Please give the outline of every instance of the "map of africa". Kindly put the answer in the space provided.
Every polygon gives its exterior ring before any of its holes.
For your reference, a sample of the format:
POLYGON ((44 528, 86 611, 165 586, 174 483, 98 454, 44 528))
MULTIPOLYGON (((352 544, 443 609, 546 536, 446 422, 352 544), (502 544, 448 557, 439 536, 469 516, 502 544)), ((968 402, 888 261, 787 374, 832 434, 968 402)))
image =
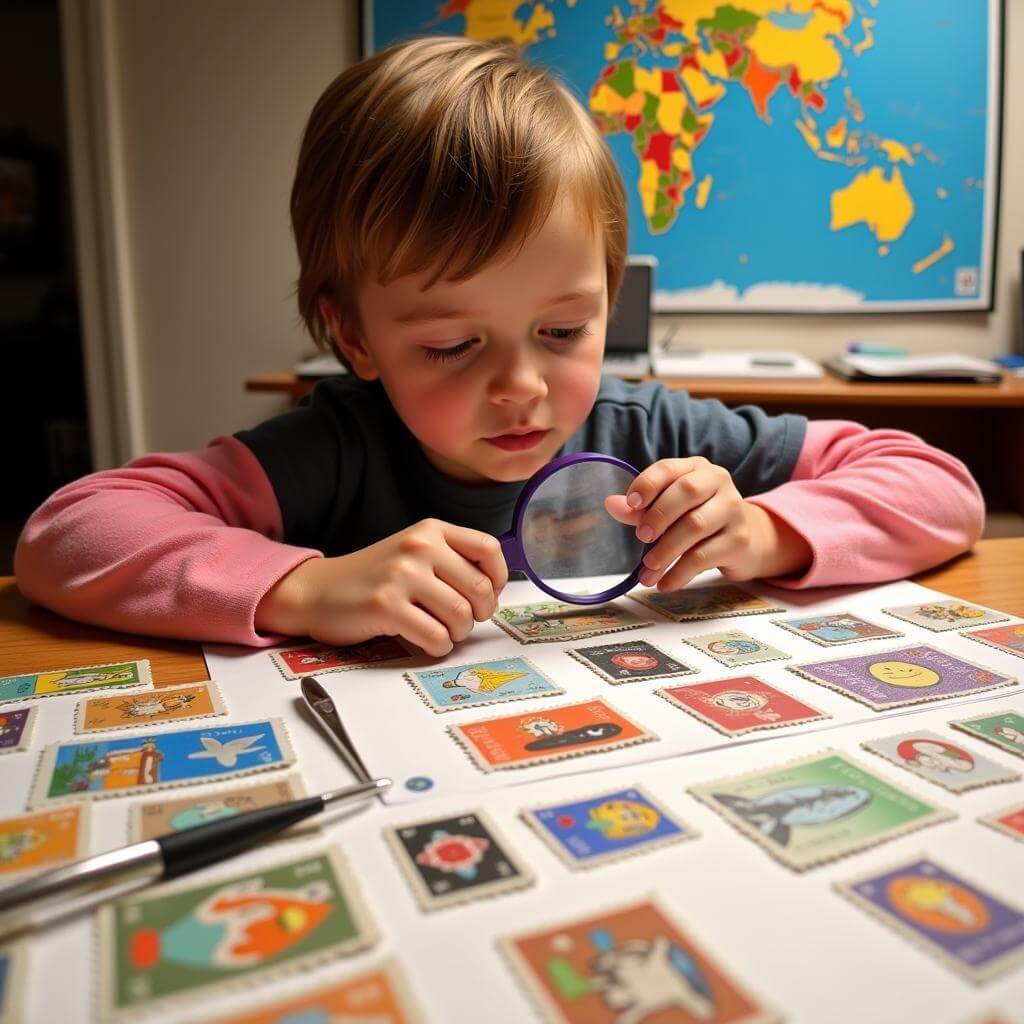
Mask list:
POLYGON ((893 0, 625 0, 446 0, 364 0, 366 49, 373 52, 411 34, 438 33, 516 40, 527 57, 555 71, 589 110, 615 157, 630 197, 630 253, 654 255, 658 261, 655 307, 660 311, 838 312, 982 309, 990 307, 997 196, 1002 20, 999 0, 937 0, 908 4, 893 0))

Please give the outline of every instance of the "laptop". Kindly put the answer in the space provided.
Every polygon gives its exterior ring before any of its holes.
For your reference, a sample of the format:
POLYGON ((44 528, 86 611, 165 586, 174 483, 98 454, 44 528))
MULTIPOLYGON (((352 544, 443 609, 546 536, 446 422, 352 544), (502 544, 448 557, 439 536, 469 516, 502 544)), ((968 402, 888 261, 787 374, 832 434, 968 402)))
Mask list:
POLYGON ((650 256, 631 256, 628 261, 616 306, 608 322, 603 367, 604 372, 625 377, 644 377, 651 372, 650 340, 654 275, 657 259, 650 256))

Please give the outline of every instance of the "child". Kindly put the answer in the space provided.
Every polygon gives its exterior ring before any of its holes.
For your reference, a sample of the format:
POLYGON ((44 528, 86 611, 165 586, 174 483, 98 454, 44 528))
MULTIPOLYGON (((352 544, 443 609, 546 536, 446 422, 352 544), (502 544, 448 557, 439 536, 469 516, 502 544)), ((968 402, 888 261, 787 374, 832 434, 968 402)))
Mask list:
POLYGON ((627 243, 626 194, 609 151, 584 109, 548 74, 524 60, 512 44, 434 37, 402 43, 343 71, 317 101, 302 141, 290 208, 300 263, 298 309, 317 343, 333 345, 351 372, 322 382, 300 407, 194 453, 151 455, 71 483, 51 496, 27 523, 15 555, 18 584, 26 596, 72 618, 132 632, 261 646, 295 634, 346 646, 380 634, 398 635, 441 657, 492 614, 508 576, 496 537, 507 529, 522 482, 559 453, 598 450, 645 468, 626 494, 610 497, 607 510, 653 544, 642 582, 673 590, 712 566, 734 581, 759 577, 789 588, 872 582, 906 576, 969 548, 981 533, 984 509, 979 490, 961 462, 905 433, 727 407, 654 384, 632 385, 600 375, 606 322, 622 279, 627 243))

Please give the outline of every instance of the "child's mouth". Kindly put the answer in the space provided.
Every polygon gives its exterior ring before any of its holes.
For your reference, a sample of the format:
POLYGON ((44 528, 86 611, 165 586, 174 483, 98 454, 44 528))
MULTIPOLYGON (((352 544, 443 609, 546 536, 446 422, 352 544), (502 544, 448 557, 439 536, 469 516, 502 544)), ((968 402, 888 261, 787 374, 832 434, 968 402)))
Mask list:
POLYGON ((522 434, 505 434, 484 439, 489 443, 507 451, 518 451, 531 448, 538 444, 551 431, 547 430, 537 430, 522 434))

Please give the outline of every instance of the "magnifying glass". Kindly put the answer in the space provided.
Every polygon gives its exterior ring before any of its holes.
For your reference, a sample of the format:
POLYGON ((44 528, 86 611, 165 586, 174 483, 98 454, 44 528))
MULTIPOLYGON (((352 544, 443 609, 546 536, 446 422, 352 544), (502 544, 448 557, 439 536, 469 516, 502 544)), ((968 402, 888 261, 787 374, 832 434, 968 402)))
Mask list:
POLYGON ((541 590, 560 601, 583 605, 602 603, 623 594, 637 584, 644 555, 650 546, 638 541, 634 527, 617 522, 605 509, 604 499, 613 494, 625 494, 639 471, 623 460, 597 453, 578 453, 554 459, 530 478, 516 502, 511 530, 499 539, 509 570, 520 570, 541 590), (610 576, 613 585, 597 593, 586 593, 577 577, 610 576))

